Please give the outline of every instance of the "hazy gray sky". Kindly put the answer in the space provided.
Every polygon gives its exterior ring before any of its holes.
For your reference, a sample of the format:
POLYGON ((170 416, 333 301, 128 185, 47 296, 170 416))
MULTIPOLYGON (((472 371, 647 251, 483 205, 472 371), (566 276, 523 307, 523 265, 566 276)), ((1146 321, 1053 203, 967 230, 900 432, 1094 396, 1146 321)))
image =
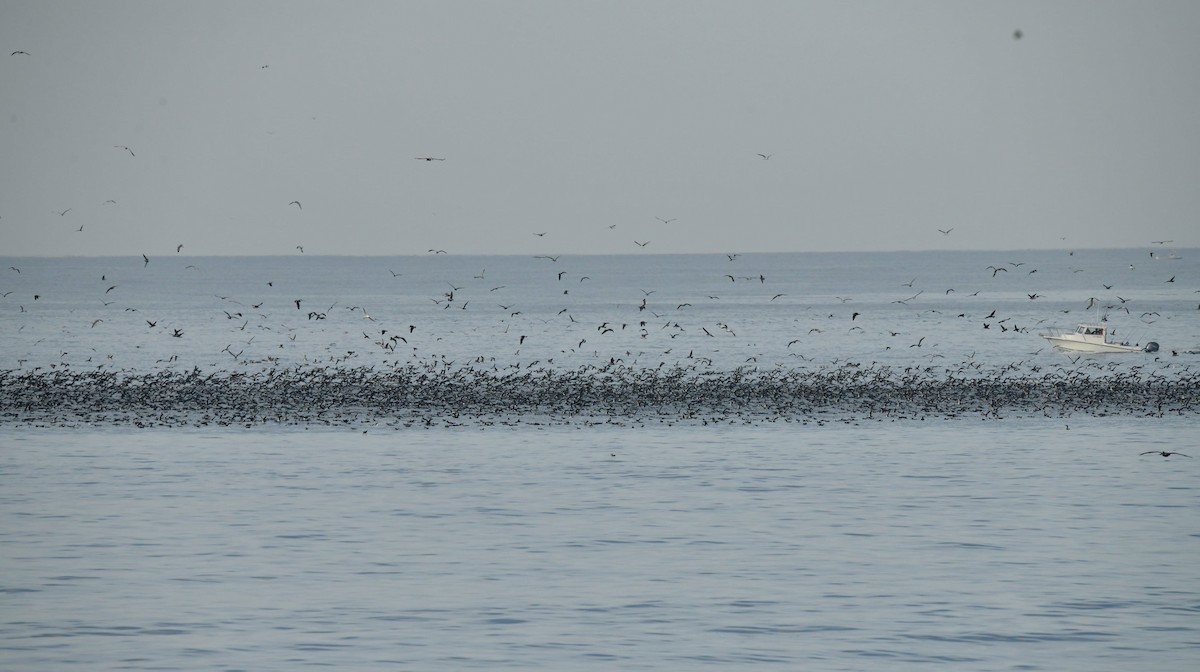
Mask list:
POLYGON ((0 0, 0 255, 175 254, 270 254, 329 254, 520 253, 611 253, 1094 247, 1142 246, 1160 238, 1200 247, 1200 2, 966 2, 445 1, 415 2, 72 2, 0 0))

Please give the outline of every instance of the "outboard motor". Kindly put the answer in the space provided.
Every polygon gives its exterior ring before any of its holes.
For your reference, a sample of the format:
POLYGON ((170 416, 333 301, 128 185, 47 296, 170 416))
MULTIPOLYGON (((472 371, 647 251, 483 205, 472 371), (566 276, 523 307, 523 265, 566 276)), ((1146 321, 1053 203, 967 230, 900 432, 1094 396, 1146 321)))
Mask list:
POLYGON ((1149 353, 1154 353, 1159 351, 1159 343, 1152 341, 1147 344, 1148 345, 1144 348, 1144 352, 1149 353))

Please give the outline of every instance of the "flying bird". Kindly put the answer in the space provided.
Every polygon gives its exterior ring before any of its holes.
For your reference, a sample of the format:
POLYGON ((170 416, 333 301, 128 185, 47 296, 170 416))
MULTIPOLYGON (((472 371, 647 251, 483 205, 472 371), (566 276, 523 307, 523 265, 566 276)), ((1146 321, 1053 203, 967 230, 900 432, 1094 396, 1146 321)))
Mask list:
POLYGON ((61 216, 66 216, 64 215, 72 210, 72 208, 68 208, 62 211, 52 211, 61 216))
POLYGON ((648 245, 650 241, 643 242, 637 241, 633 241, 640 247, 644 247, 648 245))
POLYGON ((184 244, 179 244, 177 247, 177 254, 181 252, 183 245, 184 244))
POLYGON ((759 156, 764 160, 768 160, 774 155, 772 154, 756 153, 759 156))
POLYGON ((302 210, 302 206, 300 202, 298 200, 294 200, 289 203, 289 205, 295 204, 300 210, 302 210))
POLYGON ((11 56, 20 55, 31 55, 27 52, 22 50, 18 50, 14 51, 10 54, 11 56))
POLYGON ((134 152, 127 146, 121 145, 115 145, 114 148, 122 149, 130 153, 131 156, 135 156, 134 152))
POLYGON ((1192 456, 1178 452, 1164 451, 1146 451, 1139 454, 1141 455, 1156 454, 1160 455, 1165 458, 1173 455, 1177 455, 1190 458, 1192 456))
POLYGON ((441 158, 429 156, 430 157, 415 157, 415 160, 422 160, 427 162, 438 161, 444 161, 446 158, 441 158))
POLYGON ((954 229, 954 227, 944 230, 940 229, 936 229, 942 234, 945 235, 949 235, 954 229))
POLYGON ((304 250, 302 246, 298 245, 294 248, 298 250, 303 254, 304 252, 304 250))
POLYGON ((657 220, 665 224, 668 224, 672 222, 677 221, 678 218, 674 218, 666 219, 660 217, 656 217, 657 220))
POLYGON ((142 254, 142 255, 144 262, 144 267, 148 266, 149 260, 148 256, 144 254, 142 254))

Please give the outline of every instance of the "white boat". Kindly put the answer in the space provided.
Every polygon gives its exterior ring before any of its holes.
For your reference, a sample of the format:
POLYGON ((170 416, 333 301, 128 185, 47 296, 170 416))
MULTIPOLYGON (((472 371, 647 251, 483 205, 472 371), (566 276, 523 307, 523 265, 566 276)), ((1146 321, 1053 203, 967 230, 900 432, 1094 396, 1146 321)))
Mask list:
POLYGON ((1155 342, 1149 342, 1145 347, 1127 342, 1117 342, 1110 340, 1110 331, 1105 321, 1097 324, 1081 324, 1073 331, 1058 329, 1052 329, 1042 336, 1056 348, 1080 352, 1099 353, 1147 352, 1156 352, 1159 345, 1155 342))

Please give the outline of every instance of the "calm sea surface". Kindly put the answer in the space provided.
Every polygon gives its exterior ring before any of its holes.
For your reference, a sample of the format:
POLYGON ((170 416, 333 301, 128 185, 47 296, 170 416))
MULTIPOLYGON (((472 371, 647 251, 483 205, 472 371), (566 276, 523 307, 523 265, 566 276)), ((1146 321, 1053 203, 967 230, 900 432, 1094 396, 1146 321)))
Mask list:
MULTIPOLYGON (((406 428, 370 421, 339 429, 304 423, 138 430, 127 421, 42 427, 0 418, 0 669, 15 670, 531 669, 1082 670, 1192 670, 1200 666, 1200 415, 1186 412, 1154 418, 1139 414, 905 419, 853 418, 816 424, 729 420, 719 426, 667 425, 652 417, 630 426, 539 425, 406 428), (1154 449, 1197 456, 1139 456, 1154 449)), ((2 259, 0 314, 0 369, 14 371, 243 371, 290 367, 388 367, 435 362, 441 367, 587 369, 616 360, 646 368, 690 366, 717 376, 740 367, 831 369, 846 365, 1034 370, 1142 371, 1189 381, 1200 358, 1200 250, 1179 250, 1179 260, 1152 260, 1144 249, 1116 251, 712 256, 323 258, 2 259), (1077 359, 1045 348, 1039 329, 1096 319, 1104 310, 1120 339, 1160 342, 1160 353, 1077 359)))

